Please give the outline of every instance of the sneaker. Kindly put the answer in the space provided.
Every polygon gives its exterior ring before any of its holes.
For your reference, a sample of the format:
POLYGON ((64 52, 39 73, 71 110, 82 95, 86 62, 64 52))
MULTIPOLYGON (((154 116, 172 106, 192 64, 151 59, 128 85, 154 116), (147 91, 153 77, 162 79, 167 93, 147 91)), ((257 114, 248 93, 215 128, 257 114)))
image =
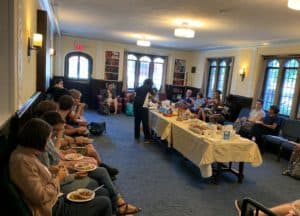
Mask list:
POLYGON ((282 172, 282 175, 286 176, 290 176, 290 174, 289 170, 286 170, 282 172))
POLYGON ((149 139, 145 139, 144 142, 144 144, 149 144, 153 143, 153 140, 149 139))
MULTIPOLYGON (((241 216, 242 206, 242 200, 235 200, 235 206, 237 210, 238 214, 238 216, 241 216)), ((249 206, 246 210, 246 212, 245 216, 254 216, 254 209, 250 207, 249 206)))

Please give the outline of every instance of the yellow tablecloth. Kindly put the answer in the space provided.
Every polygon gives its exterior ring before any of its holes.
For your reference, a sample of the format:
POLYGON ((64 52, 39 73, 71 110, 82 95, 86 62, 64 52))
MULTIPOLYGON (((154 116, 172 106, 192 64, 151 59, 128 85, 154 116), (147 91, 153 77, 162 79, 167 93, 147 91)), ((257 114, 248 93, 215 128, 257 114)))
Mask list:
POLYGON ((188 129, 188 123, 176 121, 176 117, 165 117, 155 111, 150 111, 150 127, 163 139, 168 139, 168 145, 171 146, 191 161, 199 167, 203 177, 210 177, 212 174, 212 169, 211 164, 215 162, 246 162, 251 163, 252 166, 258 166, 262 164, 262 158, 259 150, 257 146, 253 141, 239 137, 229 140, 217 139, 196 134, 188 129))

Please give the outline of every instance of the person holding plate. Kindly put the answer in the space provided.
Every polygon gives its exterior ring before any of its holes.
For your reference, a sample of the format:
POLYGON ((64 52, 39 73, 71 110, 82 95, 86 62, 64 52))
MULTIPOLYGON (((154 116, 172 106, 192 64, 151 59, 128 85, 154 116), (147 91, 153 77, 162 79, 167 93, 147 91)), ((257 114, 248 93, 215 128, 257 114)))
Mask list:
POLYGON ((112 216, 112 207, 109 198, 102 196, 97 196, 91 201, 78 204, 65 201, 63 196, 59 197, 60 189, 60 182, 66 177, 66 173, 64 170, 60 170, 56 173, 52 173, 38 158, 39 155, 44 152, 48 141, 51 136, 52 129, 50 125, 41 119, 33 118, 27 122, 21 130, 18 137, 18 144, 16 148, 11 154, 9 162, 9 172, 10 178, 20 191, 21 194, 28 206, 33 216, 50 216, 55 215, 74 216, 78 216, 82 215, 89 216, 99 215, 104 216, 112 216))
MULTIPOLYGON (((108 193, 107 192, 107 196, 109 196, 112 203, 113 209, 115 211, 120 215, 133 214, 137 213, 141 211, 141 209, 134 206, 125 202, 125 201, 117 190, 115 186, 112 182, 110 176, 108 172, 105 168, 101 167, 96 167, 88 172, 88 177, 80 180, 76 180, 85 172, 79 172, 72 175, 67 175, 62 183, 62 189, 65 193, 71 191, 77 190, 78 188, 87 187, 90 189, 94 179, 98 185, 91 187, 94 188, 103 184, 108 193)), ((64 129, 64 121, 59 113, 55 112, 46 112, 42 117, 45 121, 49 123, 53 128, 52 138, 58 136, 64 129)), ((58 149, 55 149, 53 142, 51 144, 51 138, 48 144, 47 152, 43 153, 44 163, 50 162, 46 166, 56 166, 62 164, 57 153, 58 149)), ((87 162, 74 163, 78 165, 85 163, 86 164, 95 165, 87 162)))

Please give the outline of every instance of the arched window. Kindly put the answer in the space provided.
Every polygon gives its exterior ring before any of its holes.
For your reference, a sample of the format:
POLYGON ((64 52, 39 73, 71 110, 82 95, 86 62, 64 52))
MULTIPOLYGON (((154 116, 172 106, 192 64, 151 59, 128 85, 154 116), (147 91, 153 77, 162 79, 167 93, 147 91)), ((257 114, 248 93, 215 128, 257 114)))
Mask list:
POLYGON ((282 57, 277 59, 267 59, 267 65, 265 79, 263 89, 263 98, 264 102, 263 109, 268 110, 271 105, 278 105, 281 115, 296 117, 299 105, 298 104, 297 98, 299 98, 299 92, 296 84, 299 76, 299 58, 291 58, 289 57, 285 58, 282 57))
POLYGON ((221 97, 226 94, 227 90, 227 86, 229 74, 231 68, 232 58, 222 58, 218 59, 213 59, 209 60, 209 68, 208 75, 206 96, 210 99, 213 95, 214 91, 219 90, 221 93, 221 97))
POLYGON ((90 55, 80 52, 72 52, 68 54, 67 54, 65 58, 65 77, 69 79, 82 80, 89 80, 92 70, 92 59, 90 55))
POLYGON ((263 108, 266 110, 268 110, 270 106, 274 104, 274 102, 276 90, 278 75, 279 77, 280 64, 278 60, 274 59, 275 60, 269 60, 269 62, 267 64, 266 75, 264 92, 263 97, 264 101, 263 108))
POLYGON ((153 87, 157 88, 159 91, 161 87, 163 80, 163 75, 165 72, 165 63, 166 61, 164 57, 161 57, 149 55, 133 53, 129 53, 127 57, 127 86, 129 90, 132 90, 137 87, 143 85, 144 80, 150 78, 153 80, 153 87))
POLYGON ((293 100, 295 92, 296 83, 298 70, 299 66, 299 62, 295 59, 291 59, 286 62, 284 66, 284 74, 282 87, 280 95, 280 101, 279 106, 280 112, 281 114, 289 116, 291 112, 293 100))
POLYGON ((161 87, 163 74, 164 60, 165 59, 159 58, 155 58, 154 61, 153 79, 153 83, 154 85, 152 86, 159 90, 161 87))
POLYGON ((135 55, 129 54, 127 58, 128 59, 127 62, 127 87, 130 89, 134 89, 135 78, 135 74, 137 62, 138 58, 135 55))
POLYGON ((217 63, 216 61, 212 61, 210 64, 209 75, 208 80, 207 93, 207 97, 211 98, 213 95, 215 83, 216 71, 217 67, 217 63))
POLYGON ((147 56, 144 56, 139 59, 140 63, 140 67, 139 76, 138 86, 141 86, 143 84, 144 80, 148 78, 149 77, 149 73, 150 67, 151 58, 147 56))

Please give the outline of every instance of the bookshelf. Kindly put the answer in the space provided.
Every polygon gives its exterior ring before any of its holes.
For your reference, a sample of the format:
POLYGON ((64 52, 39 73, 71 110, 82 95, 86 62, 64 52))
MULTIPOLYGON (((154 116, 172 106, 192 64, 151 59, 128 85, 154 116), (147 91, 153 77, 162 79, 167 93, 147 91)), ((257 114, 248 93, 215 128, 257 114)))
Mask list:
POLYGON ((173 85, 178 86, 184 86, 185 84, 185 79, 186 65, 186 61, 184 60, 179 59, 175 59, 174 73, 173 76, 173 85))
POLYGON ((119 70, 120 52, 114 51, 106 51, 105 54, 105 71, 104 75, 105 80, 118 81, 119 70))

